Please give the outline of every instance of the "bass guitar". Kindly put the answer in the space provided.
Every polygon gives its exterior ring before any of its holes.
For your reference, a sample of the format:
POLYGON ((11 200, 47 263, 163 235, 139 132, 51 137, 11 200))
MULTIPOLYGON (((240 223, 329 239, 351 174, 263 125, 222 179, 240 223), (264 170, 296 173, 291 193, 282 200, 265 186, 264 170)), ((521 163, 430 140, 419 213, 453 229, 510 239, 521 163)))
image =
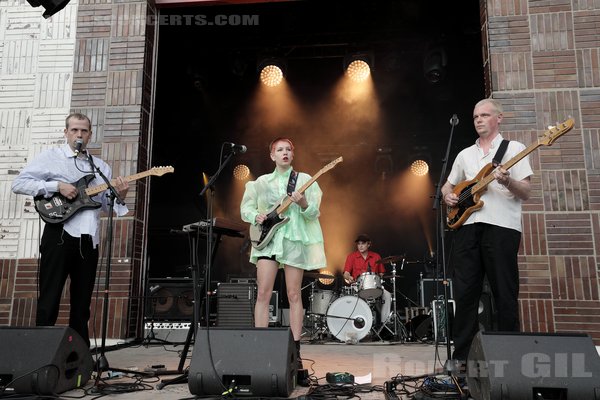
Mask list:
MULTIPOLYGON (((101 207, 101 203, 91 199, 95 195, 108 189, 108 184, 103 184, 89 188, 86 186, 95 178, 95 174, 90 174, 83 177, 76 182, 71 184, 77 188, 78 192, 76 197, 70 200, 65 197, 58 192, 51 197, 47 198, 40 196, 34 197, 34 205, 36 210, 44 222, 52 224, 63 223, 69 219, 81 209, 95 209, 101 207)), ((173 166, 166 166, 164 167, 155 167, 149 170, 125 177, 124 179, 129 182, 151 175, 160 176, 165 174, 174 172, 173 166)), ((111 184, 116 184, 116 179, 112 179, 111 184)))
MULTIPOLYGON (((491 162, 481 169, 474 179, 461 182, 454 187, 453 191, 458 197, 458 203, 454 206, 447 206, 447 224, 452 229, 459 228, 467 219, 471 214, 481 209, 485 204, 480 198, 486 190, 488 185, 495 180, 493 173, 495 169, 491 162)), ((557 139, 572 129, 574 125, 574 119, 570 118, 556 126, 549 129, 545 132, 543 136, 505 163, 502 167, 507 170, 536 149, 542 145, 549 146, 557 139)))
MULTIPOLYGON (((290 197, 286 195, 266 213, 267 217, 262 224, 251 224, 249 231, 250 239, 253 247, 260 250, 267 246, 278 229, 289 221, 289 218, 282 215, 292 203, 290 197)), ((324 173, 332 169, 339 163, 343 161, 343 157, 339 157, 325 166, 320 170, 308 181, 300 188, 297 192, 302 194, 324 173)))

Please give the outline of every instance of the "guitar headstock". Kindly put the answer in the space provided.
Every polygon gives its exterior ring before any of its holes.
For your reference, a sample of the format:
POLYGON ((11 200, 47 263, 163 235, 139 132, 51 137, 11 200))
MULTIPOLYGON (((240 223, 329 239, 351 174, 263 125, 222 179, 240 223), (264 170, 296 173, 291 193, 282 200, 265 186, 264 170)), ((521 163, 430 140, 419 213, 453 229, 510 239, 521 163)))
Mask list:
POLYGON ((570 118, 559 124, 553 127, 550 127, 545 133, 544 131, 544 136, 539 139, 538 142, 543 145, 550 145, 557 139, 569 131, 574 127, 574 118, 570 118))
POLYGON ((341 156, 332 161, 322 168, 322 172, 325 172, 333 168, 339 163, 343 161, 343 157, 341 156))
POLYGON ((154 167, 149 170, 149 174, 152 175, 157 176, 161 176, 167 173, 173 173, 174 171, 174 167, 170 166, 163 166, 159 167, 154 167))

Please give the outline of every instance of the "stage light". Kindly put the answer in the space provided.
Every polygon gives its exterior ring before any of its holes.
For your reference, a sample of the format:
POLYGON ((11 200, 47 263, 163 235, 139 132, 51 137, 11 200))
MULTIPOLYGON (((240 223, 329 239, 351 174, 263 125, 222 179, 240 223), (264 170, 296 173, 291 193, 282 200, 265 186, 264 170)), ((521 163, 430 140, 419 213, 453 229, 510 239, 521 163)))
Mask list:
POLYGON ((444 49, 440 47, 436 47, 429 50, 425 55, 423 62, 423 69, 425 78, 429 83, 434 84, 441 82, 444 78, 446 74, 447 57, 444 49))
POLYGON ((68 4, 70 0, 27 0, 32 7, 36 7, 43 6, 45 10, 43 17, 47 19, 56 13, 61 10, 68 4))
POLYGON ((260 79, 263 84, 270 87, 274 87, 278 85, 283 81, 285 73, 285 64, 282 59, 274 58, 269 58, 261 61, 258 65, 258 71, 260 75, 260 79))
POLYGON ((423 159, 416 159, 411 163, 410 167, 411 173, 417 176, 425 176, 429 171, 429 166, 427 162, 423 159))
POLYGON ((249 167, 243 164, 238 164, 240 165, 235 166, 233 170, 233 174, 234 178, 241 181, 245 180, 249 177, 250 173, 250 171, 249 167))
POLYGON ((333 272, 326 270, 322 271, 319 271, 320 274, 331 276, 331 278, 319 278, 319 283, 326 286, 331 285, 333 284, 335 280, 335 276, 333 273, 333 272))
POLYGON ((345 72, 350 79, 355 82, 362 82, 369 78, 371 73, 372 59, 372 55, 365 53, 363 54, 357 54, 349 55, 344 58, 344 64, 345 72))

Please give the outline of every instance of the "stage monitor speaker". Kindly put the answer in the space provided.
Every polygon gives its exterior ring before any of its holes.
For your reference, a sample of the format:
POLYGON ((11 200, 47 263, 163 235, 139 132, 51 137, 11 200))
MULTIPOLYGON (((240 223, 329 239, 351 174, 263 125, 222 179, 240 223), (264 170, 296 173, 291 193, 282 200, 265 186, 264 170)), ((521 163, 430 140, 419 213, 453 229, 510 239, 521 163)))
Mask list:
POLYGON ((297 359, 294 340, 289 328, 239 328, 235 329, 198 327, 193 354, 189 369, 188 384, 191 393, 197 395, 221 395, 231 389, 230 396, 279 397, 288 397, 296 385, 297 359))
POLYGON ((493 333, 479 332, 473 340, 467 361, 467 383, 472 397, 476 400, 530 400, 534 399, 563 400, 600 400, 600 358, 590 337, 582 334, 537 334, 515 333, 493 333))
POLYGON ((93 361, 90 351, 83 339, 70 327, 29 327, 25 328, 11 327, 0 327, 0 387, 6 388, 4 394, 10 393, 9 388, 13 389, 15 393, 40 394, 49 395, 63 392, 85 385, 90 378, 93 367, 93 361))
POLYGON ((192 280, 189 278, 161 278, 157 279, 150 279, 149 282, 145 313, 146 320, 157 321, 190 321, 193 317, 193 309, 194 301, 192 280))

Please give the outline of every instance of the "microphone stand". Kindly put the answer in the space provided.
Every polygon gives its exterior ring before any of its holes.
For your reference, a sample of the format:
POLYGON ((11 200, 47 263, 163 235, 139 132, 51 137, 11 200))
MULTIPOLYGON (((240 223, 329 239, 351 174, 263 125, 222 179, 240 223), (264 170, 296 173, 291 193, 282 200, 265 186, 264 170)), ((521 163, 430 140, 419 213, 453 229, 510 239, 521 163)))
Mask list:
POLYGON ((451 354, 450 333, 449 314, 448 287, 445 250, 445 227, 444 214, 441 209, 443 199, 441 189, 444 183, 454 131, 459 122, 457 115, 455 113, 450 120, 451 128, 445 156, 442 161, 442 168, 439 181, 437 185, 433 203, 433 209, 436 210, 436 265, 435 272, 436 278, 434 281, 437 288, 438 273, 437 272, 440 265, 442 266, 442 275, 444 291, 445 325, 447 359, 443 369, 450 375, 457 370, 456 362, 452 362, 451 354))
MULTIPOLYGON (((231 151, 220 165, 216 173, 214 173, 199 194, 200 197, 204 196, 208 189, 211 189, 210 198, 207 202, 207 217, 208 225, 206 243, 206 254, 204 276, 204 282, 201 288, 201 294, 199 293, 197 280, 198 274, 194 267, 198 268, 200 266, 192 266, 192 276, 194 303, 193 322, 186 340, 186 348, 181 358, 178 370, 182 370, 188 347, 193 335, 194 339, 197 337, 197 332, 198 326, 201 320, 201 312, 200 308, 204 300, 205 306, 205 320, 207 331, 207 341, 211 339, 208 331, 210 326, 210 302, 208 297, 213 294, 210 289, 211 275, 213 240, 213 210, 214 190, 213 185, 225 167, 237 152, 234 146, 231 151)), ((185 383, 188 379, 189 370, 185 370, 183 374, 172 379, 159 382, 157 389, 161 389, 168 385, 178 383, 185 383)), ((210 355, 210 343, 207 343, 209 353, 210 355)), ((211 353, 211 365, 212 363, 212 355, 211 353)))
POLYGON ((100 355, 96 362, 95 369, 97 373, 97 382, 102 372, 107 371, 126 372, 132 372, 130 371, 110 368, 108 361, 105 355, 107 328, 109 293, 109 289, 111 270, 113 231, 112 232, 113 222, 114 203, 116 199, 121 204, 125 204, 110 181, 94 163, 92 155, 86 151, 88 161, 93 169, 102 179, 106 183, 108 192, 106 195, 108 198, 108 212, 107 237, 106 270, 101 329, 102 336, 101 341, 100 355))

